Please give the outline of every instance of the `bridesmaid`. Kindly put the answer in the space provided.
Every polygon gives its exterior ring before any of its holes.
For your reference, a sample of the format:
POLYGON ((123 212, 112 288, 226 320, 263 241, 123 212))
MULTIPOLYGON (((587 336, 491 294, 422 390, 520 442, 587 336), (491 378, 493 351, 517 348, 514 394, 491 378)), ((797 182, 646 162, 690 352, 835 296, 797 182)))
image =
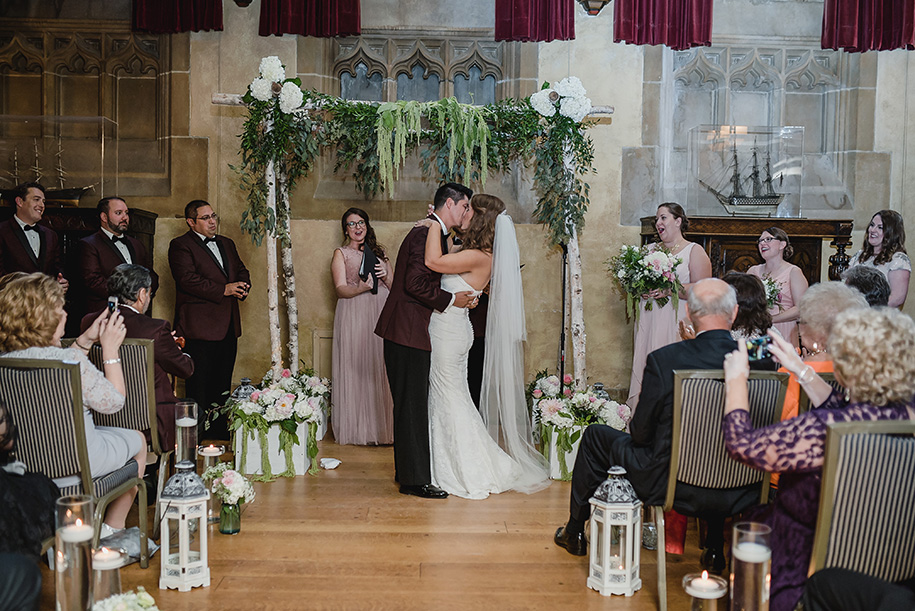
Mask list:
POLYGON ((862 248, 852 258, 849 267, 864 265, 874 267, 886 277, 891 289, 888 306, 901 308, 906 300, 911 270, 911 263, 905 248, 905 234, 903 217, 897 212, 890 210, 880 210, 873 216, 867 229, 862 248))
POLYGON ((392 280, 391 269, 383 248, 376 241, 375 234, 366 212, 357 208, 349 208, 342 217, 343 245, 334 251, 331 270, 338 299, 334 319, 332 382, 332 425, 336 443, 363 445, 393 443, 393 404, 383 358, 383 342, 373 331, 378 317, 386 301, 392 280), (374 276, 369 275, 363 281, 358 272, 367 248, 377 259, 374 276), (377 291, 373 290, 377 281, 377 291))
POLYGON ((678 311, 674 311, 672 300, 661 308, 655 303, 650 311, 645 311, 644 307, 647 299, 657 299, 670 296, 670 291, 653 290, 649 294, 643 295, 639 305, 639 318, 635 329, 633 362, 629 393, 627 403, 633 411, 637 408, 643 373, 648 354, 664 346, 679 341, 678 321, 686 318, 685 308, 688 288, 693 283, 711 276, 711 262, 704 249, 697 244, 686 240, 681 233, 688 229, 689 222, 680 204, 668 202, 659 205, 656 215, 656 229, 662 245, 674 255, 680 257, 682 261, 675 271, 684 288, 679 295, 678 311))
POLYGON ((776 227, 771 227, 762 232, 758 241, 758 250, 765 263, 750 267, 748 273, 757 276, 765 282, 765 278, 770 277, 780 285, 779 301, 769 309, 775 327, 788 342, 797 347, 799 343, 797 324, 798 318, 798 303, 808 287, 808 282, 800 268, 786 261, 793 253, 789 238, 785 231, 776 227))

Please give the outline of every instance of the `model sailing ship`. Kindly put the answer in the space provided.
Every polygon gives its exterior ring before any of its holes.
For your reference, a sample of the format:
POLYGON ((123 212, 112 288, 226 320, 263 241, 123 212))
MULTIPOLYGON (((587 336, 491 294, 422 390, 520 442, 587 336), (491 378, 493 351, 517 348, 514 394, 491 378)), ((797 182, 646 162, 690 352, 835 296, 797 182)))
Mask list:
MULTIPOLYGON (((56 175, 57 188, 46 187, 45 195, 47 202, 67 206, 77 206, 82 195, 95 187, 93 184, 85 187, 67 188, 66 183, 67 172, 63 169, 62 162, 63 147, 58 137, 57 146, 55 171, 56 175)), ((44 175, 40 165, 40 159, 37 139, 33 139, 34 163, 28 170, 32 175, 31 181, 40 183, 44 175)), ((20 177, 18 149, 14 149, 12 159, 12 171, 8 171, 9 181, 15 186, 20 184, 24 180, 20 177)), ((0 193, 3 199, 13 202, 15 190, 11 189, 2 189, 0 193)))
MULTIPOLYGON (((770 158, 767 152, 765 164, 765 178, 761 180, 757 149, 754 145, 752 153, 751 171, 745 179, 741 176, 738 161, 736 142, 732 147, 733 163, 733 171, 728 182, 731 186, 730 193, 726 193, 711 186, 700 179, 699 183, 711 192, 731 215, 764 216, 773 216, 786 194, 776 192, 773 186, 770 158), (744 184, 747 180, 751 183, 749 192, 745 191, 744 184)), ((779 184, 781 185, 783 176, 779 176, 779 184)))

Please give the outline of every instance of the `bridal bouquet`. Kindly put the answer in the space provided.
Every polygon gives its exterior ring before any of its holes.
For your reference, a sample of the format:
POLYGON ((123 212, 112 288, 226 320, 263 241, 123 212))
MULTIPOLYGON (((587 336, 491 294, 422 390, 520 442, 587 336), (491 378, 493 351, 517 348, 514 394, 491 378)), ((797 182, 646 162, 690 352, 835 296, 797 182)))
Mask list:
POLYGON ((306 448, 310 466, 309 473, 314 474, 318 473, 316 433, 318 425, 326 416, 330 402, 330 381, 315 375, 313 370, 305 369, 293 374, 290 369, 283 369, 274 381, 272 371, 267 372, 258 388, 245 400, 230 399, 226 406, 232 422, 232 430, 241 430, 243 437, 240 470, 245 471, 244 463, 246 459, 248 435, 256 432, 260 438, 263 479, 270 480, 272 476, 266 441, 267 430, 274 426, 279 427, 279 443, 286 456, 286 471, 280 475, 290 477, 295 475, 292 456, 292 446, 300 443, 297 432, 299 425, 305 422, 308 426, 306 448))
POLYGON ((773 278, 768 274, 764 274, 761 279, 765 289, 766 294, 767 308, 770 309, 775 306, 778 306, 779 310, 782 310, 781 301, 781 285, 773 278))
POLYGON ((622 246, 619 255, 612 257, 608 266, 626 297, 627 317, 637 320, 639 315, 638 303, 642 296, 655 289, 670 290, 671 296, 657 299, 648 298, 644 307, 646 311, 651 311, 654 300, 662 307, 672 300, 674 309, 678 308, 679 294, 683 287, 676 274, 676 268, 683 260, 675 256, 666 249, 659 246, 654 248, 630 246, 622 246))
POLYGON ((567 374, 561 379, 555 375, 548 375, 546 371, 541 371, 527 389, 535 424, 539 424, 539 429, 542 443, 541 450, 547 458, 554 440, 558 456, 561 475, 560 479, 569 479, 570 473, 565 461, 565 455, 574 452, 585 427, 592 424, 606 424, 618 430, 625 430, 631 416, 631 410, 627 405, 618 403, 600 395, 592 385, 583 392, 575 392, 571 375, 567 374))
POLYGON ((112 596, 93 603, 92 610, 95 611, 159 611, 154 599, 142 586, 138 586, 136 592, 129 592, 112 596))

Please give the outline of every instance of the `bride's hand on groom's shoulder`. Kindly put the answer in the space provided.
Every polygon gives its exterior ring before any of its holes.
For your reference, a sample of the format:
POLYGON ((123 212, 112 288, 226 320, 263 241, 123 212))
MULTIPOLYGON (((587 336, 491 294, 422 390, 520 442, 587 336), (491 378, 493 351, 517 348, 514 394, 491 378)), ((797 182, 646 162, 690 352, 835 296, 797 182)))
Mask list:
POLYGON ((431 219, 421 219, 415 223, 414 227, 424 227, 431 228, 435 223, 435 221, 431 219))

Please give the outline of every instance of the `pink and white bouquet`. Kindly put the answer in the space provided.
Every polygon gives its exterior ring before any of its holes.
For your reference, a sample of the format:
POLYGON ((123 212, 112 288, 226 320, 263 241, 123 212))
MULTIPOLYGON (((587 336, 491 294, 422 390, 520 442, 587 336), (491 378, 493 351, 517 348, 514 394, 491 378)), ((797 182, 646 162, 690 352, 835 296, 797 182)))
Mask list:
POLYGON ((137 586, 136 592, 130 591, 125 593, 114 595, 99 601, 93 603, 92 607, 92 611, 159 611, 154 598, 147 592, 143 586, 137 586))
POLYGON ((768 274, 764 274, 761 279, 766 292, 767 308, 770 309, 777 305, 780 312, 783 309, 781 305, 781 293, 782 287, 780 283, 773 278, 768 274))
POLYGON ((674 309, 678 308, 679 294, 683 287, 676 273, 677 266, 682 263, 682 259, 673 255, 663 246, 647 247, 626 246, 621 247, 620 254, 610 259, 609 267, 626 298, 627 316, 637 320, 639 315, 639 309, 636 305, 643 296, 654 290, 670 290, 670 296, 656 299, 650 298, 646 299, 644 310, 650 311, 655 301, 662 307, 672 300, 674 309))
POLYGON ((203 479, 211 482, 211 490, 225 505, 234 505, 240 503, 251 503, 255 498, 255 492, 250 481, 240 473, 228 467, 230 463, 221 463, 204 471, 203 479))

